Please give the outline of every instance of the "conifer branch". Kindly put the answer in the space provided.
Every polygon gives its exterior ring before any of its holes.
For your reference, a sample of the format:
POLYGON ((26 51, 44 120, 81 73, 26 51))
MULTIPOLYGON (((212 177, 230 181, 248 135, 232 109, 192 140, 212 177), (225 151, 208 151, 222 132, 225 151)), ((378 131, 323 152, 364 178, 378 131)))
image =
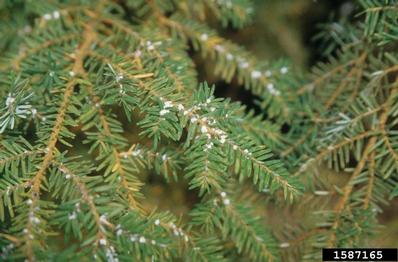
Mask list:
POLYGON ((101 219, 101 215, 98 210, 93 200, 95 196, 91 195, 84 182, 76 175, 64 165, 55 161, 54 164, 61 172, 63 174, 73 181, 77 186, 82 196, 83 201, 89 206, 90 211, 93 216, 97 229, 95 244, 97 248, 101 239, 106 239, 106 234, 104 233, 104 229, 103 224, 104 224, 111 228, 115 227, 107 221, 103 219, 101 219))
MULTIPOLYGON (((52 46, 61 44, 61 43, 76 39, 79 35, 76 33, 71 33, 73 34, 63 36, 59 38, 55 39, 50 39, 42 43, 41 43, 33 48, 29 49, 27 48, 25 52, 21 53, 14 61, 12 65, 12 67, 16 70, 20 70, 20 63, 29 56, 32 56, 39 52, 40 52, 49 48, 52 46)), ((7 70, 7 68, 3 69, 1 70, 7 70)))
MULTIPOLYGON (((138 208, 136 199, 133 192, 137 190, 131 188, 128 184, 126 177, 125 171, 123 169, 121 161, 120 154, 115 146, 111 143, 112 154, 116 162, 111 171, 116 171, 120 174, 121 182, 122 187, 127 191, 129 201, 132 208, 138 208)), ((86 85, 86 89, 89 95, 92 100, 92 104, 97 108, 98 113, 101 124, 104 129, 104 135, 107 137, 111 137, 111 132, 108 121, 107 121, 100 103, 101 102, 99 97, 95 95, 92 85, 90 84, 86 85)), ((87 78, 87 76, 84 77, 87 78)))
MULTIPOLYGON (((243 228, 242 230, 250 236, 250 240, 255 241, 259 248, 259 250, 255 250, 251 251, 250 249, 252 248, 250 243, 244 244, 246 245, 239 246, 239 249, 246 249, 252 259, 255 260, 262 261, 260 260, 274 261, 276 260, 275 256, 270 250, 271 247, 268 247, 264 239, 257 235, 257 233, 254 228, 250 227, 247 220, 244 219, 234 207, 234 205, 227 205, 225 208, 226 214, 226 218, 236 222, 235 226, 239 228, 243 228)), ((231 234, 237 234, 233 237, 236 243, 240 243, 239 237, 239 233, 231 231, 231 234)), ((228 223, 234 223, 233 221, 228 223)))
MULTIPOLYGON (((154 49, 153 52, 154 55, 165 68, 166 72, 170 78, 174 80, 176 87, 177 91, 181 92, 185 90, 189 90, 190 88, 186 86, 180 78, 180 77, 175 74, 165 62, 162 56, 157 50, 158 49, 154 49)), ((104 18, 102 21, 106 24, 112 25, 113 26, 119 30, 123 31, 124 32, 128 35, 138 40, 142 43, 147 43, 148 41, 135 32, 128 26, 124 25, 120 21, 116 20, 112 20, 104 18)), ((138 63, 142 66, 141 63, 140 58, 138 55, 136 58, 138 63)))
POLYGON ((366 195, 364 200, 363 207, 364 209, 368 209, 370 201, 372 195, 375 177, 375 151, 372 151, 369 157, 369 176, 370 176, 367 187, 366 195))
MULTIPOLYGON (((377 136, 372 136, 367 143, 367 144, 363 151, 361 159, 357 165, 351 176, 349 181, 346 185, 343 190, 343 195, 337 203, 334 209, 336 216, 335 220, 332 226, 333 231, 331 236, 328 241, 328 247, 335 246, 336 235, 335 231, 339 224, 341 214, 343 210, 346 206, 346 204, 352 191, 354 186, 353 181, 359 176, 361 172, 364 168, 366 163, 369 159, 371 153, 377 141, 377 136)), ((388 107, 380 115, 379 125, 382 129, 387 121, 388 113, 388 107)))
POLYGON ((0 159, 0 165, 1 167, 5 166, 9 163, 11 163, 19 159, 22 159, 27 158, 31 156, 33 156, 37 154, 41 154, 45 153, 45 150, 43 149, 35 149, 30 151, 24 150, 26 151, 17 154, 6 157, 0 159))
POLYGON ((297 95, 301 95, 306 92, 309 91, 313 91, 315 86, 316 87, 320 85, 318 84, 322 84, 325 80, 332 77, 337 73, 338 73, 342 71, 347 67, 348 67, 357 63, 358 58, 355 58, 341 65, 337 65, 336 67, 329 70, 324 74, 318 77, 313 81, 297 90, 297 95))
MULTIPOLYGON (((46 171, 53 159, 59 134, 61 130, 66 113, 69 105, 69 101, 72 97, 76 81, 75 77, 66 84, 64 92, 62 104, 60 106, 56 120, 50 136, 46 150, 46 154, 39 169, 35 175, 32 182, 31 195, 30 214, 34 214, 35 209, 38 205, 41 184, 46 171)), ((83 65, 83 60, 86 56, 87 52, 95 38, 93 28, 93 22, 91 22, 86 28, 83 34, 84 41, 81 44, 76 50, 75 55, 75 61, 72 67, 72 71, 78 74, 82 74, 84 72, 83 65)), ((34 254, 30 237, 33 225, 31 219, 29 219, 26 226, 27 232, 25 235, 26 249, 26 256, 30 261, 34 261, 34 254)), ((100 2, 99 9, 102 5, 100 2)))
MULTIPOLYGON (((0 98, 0 177, 0 260, 36 260, 161 261, 188 260, 197 261, 236 261, 320 260, 320 247, 361 247, 378 228, 378 214, 397 193, 398 155, 396 74, 398 57, 394 49, 397 38, 395 6, 382 0, 360 1, 362 16, 321 27, 325 59, 315 66, 312 73, 296 69, 283 61, 264 62, 211 27, 214 22, 220 22, 222 28, 231 27, 238 29, 250 22, 253 9, 247 0, 219 0, 177 1, 149 0, 84 2, 65 1, 59 2, 18 1, 0 5, 0 98), (205 82, 199 83, 201 69, 192 53, 201 54, 199 61, 213 70, 215 80, 235 83, 231 87, 248 89, 254 96, 254 107, 234 98, 224 98, 205 82), (348 181, 341 188, 331 173, 351 173, 348 181), (158 187, 166 184, 169 191, 157 199, 159 207, 152 207, 158 187), (184 209, 176 206, 174 195, 185 196, 184 209), (170 204, 175 214, 157 211, 170 204), (266 223, 286 223, 286 227, 267 227, 266 223), (267 222, 258 216, 266 208, 267 222), (190 211, 190 221, 184 213, 190 211)), ((269 20, 270 28, 279 22, 269 20)))
POLYGON ((158 18, 161 23, 175 31, 179 32, 183 39, 186 38, 192 40, 195 46, 200 46, 203 55, 213 58, 220 55, 223 59, 223 71, 216 68, 216 73, 220 74, 227 82, 230 82, 233 76, 237 73, 239 82, 245 85, 246 88, 252 90, 254 94, 265 97, 267 93, 275 100, 283 116, 285 117, 289 116, 288 107, 284 106, 287 102, 281 96, 281 91, 275 88, 272 80, 274 80, 287 73, 288 67, 283 67, 277 72, 273 72, 269 69, 264 73, 260 72, 264 69, 256 62, 256 59, 234 44, 227 41, 205 27, 196 25, 191 21, 187 21, 183 24, 176 21, 183 18, 170 19, 161 14, 158 18), (229 70, 225 69, 226 65, 233 62, 229 70), (234 54, 240 54, 239 56, 235 57, 234 54), (263 91, 266 86, 267 92, 263 91), (272 75, 274 79, 270 79, 272 75))

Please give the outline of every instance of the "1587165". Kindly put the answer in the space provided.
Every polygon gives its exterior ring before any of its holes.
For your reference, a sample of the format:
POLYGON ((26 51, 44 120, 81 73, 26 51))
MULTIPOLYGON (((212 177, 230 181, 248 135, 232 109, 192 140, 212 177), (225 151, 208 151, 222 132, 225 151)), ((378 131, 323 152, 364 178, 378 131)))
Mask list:
POLYGON ((327 249, 323 249, 322 256, 323 261, 397 261, 397 248, 378 248, 374 249, 366 248, 361 248, 357 249, 353 248, 352 249, 348 248, 329 248, 327 249))

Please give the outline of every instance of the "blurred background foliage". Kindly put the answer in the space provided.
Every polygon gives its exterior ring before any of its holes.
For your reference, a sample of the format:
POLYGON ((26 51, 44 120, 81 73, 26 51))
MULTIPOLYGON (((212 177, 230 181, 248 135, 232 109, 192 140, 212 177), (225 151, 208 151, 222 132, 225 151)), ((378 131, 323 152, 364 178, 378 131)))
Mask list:
MULTIPOLYGON (((221 35, 249 49, 259 60, 271 61, 281 59, 289 61, 293 68, 298 71, 307 72, 318 62, 326 62, 328 55, 333 55, 337 48, 340 26, 335 22, 344 23, 359 19, 357 7, 354 1, 340 0, 253 0, 255 13, 253 21, 250 25, 240 30, 222 28, 216 21, 206 21, 217 28, 221 35)), ((143 173, 141 179, 146 183, 143 193, 146 199, 145 204, 152 208, 156 207, 161 210, 170 210, 183 220, 188 219, 181 214, 187 213, 198 202, 197 193, 188 190, 188 185, 182 180, 175 183, 166 184, 161 176, 143 173)), ((253 189, 248 186, 239 189, 242 200, 258 202, 258 213, 267 218, 266 223, 272 225, 276 232, 283 232, 289 222, 303 224, 312 222, 302 220, 305 210, 305 202, 292 211, 291 208, 280 209, 276 212, 275 203, 269 203, 266 194, 259 196, 253 193, 253 189), (276 230, 275 226, 281 226, 276 230)), ((235 101, 242 101, 249 109, 253 109, 258 113, 263 113, 255 104, 256 97, 235 82, 228 84, 214 76, 211 63, 207 63, 197 54, 192 53, 198 68, 199 80, 208 82, 216 85, 216 94, 221 97, 228 97, 235 101)), ((398 202, 395 198, 380 216, 380 221, 383 226, 370 242, 368 246, 381 247, 398 247, 398 202)), ((349 176, 343 173, 338 174, 323 167, 322 175, 327 176, 329 181, 338 185, 345 184, 349 176)), ((131 140, 135 139, 133 134, 137 134, 136 130, 131 130, 131 140)))

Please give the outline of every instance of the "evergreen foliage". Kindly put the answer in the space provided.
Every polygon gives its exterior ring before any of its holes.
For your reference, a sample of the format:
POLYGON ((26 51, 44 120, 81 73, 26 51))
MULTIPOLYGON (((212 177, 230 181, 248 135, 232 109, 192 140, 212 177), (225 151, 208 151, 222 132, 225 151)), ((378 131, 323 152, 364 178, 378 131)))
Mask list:
POLYGON ((366 239, 378 229, 377 216, 389 199, 398 195, 398 138, 397 131, 398 99, 396 75, 398 58, 395 52, 397 33, 397 1, 360 0, 360 18, 354 22, 340 24, 350 29, 336 39, 326 39, 328 62, 318 64, 311 74, 296 72, 284 61, 264 63, 240 46, 222 37, 204 21, 214 18, 224 27, 241 28, 251 22, 253 10, 248 0, 125 0, 16 1, 0 1, 0 98, 0 220, 0 260, 57 261, 177 261, 277 261, 320 260, 320 247, 349 247, 366 245, 366 239), (169 212, 150 209, 145 203, 143 173, 148 170, 162 176, 166 182, 185 181, 200 200, 182 220, 169 212), (264 115, 256 115, 240 103, 214 96, 215 87, 199 82, 190 51, 199 53, 214 65, 216 75, 228 82, 235 80, 256 96, 264 115), (306 212, 287 227, 271 227, 272 220, 262 217, 257 207, 299 210, 305 205, 306 212), (326 166, 350 173, 347 183, 331 183, 322 173, 326 166), (282 132, 282 126, 289 126, 289 132, 282 132))

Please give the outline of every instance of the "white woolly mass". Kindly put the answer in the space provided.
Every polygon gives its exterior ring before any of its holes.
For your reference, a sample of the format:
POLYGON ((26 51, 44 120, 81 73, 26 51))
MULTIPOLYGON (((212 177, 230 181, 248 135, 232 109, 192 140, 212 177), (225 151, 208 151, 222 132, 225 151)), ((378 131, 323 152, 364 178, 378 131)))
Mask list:
POLYGON ((202 41, 207 41, 208 39, 208 35, 204 33, 204 34, 201 35, 200 38, 202 41))
POLYGON ((59 19, 60 17, 60 12, 58 11, 54 11, 52 15, 54 19, 59 19))
POLYGON ((252 71, 251 76, 253 79, 257 79, 261 77, 262 76, 261 72, 256 70, 257 71, 252 71))
POLYGON ((69 220, 73 220, 77 218, 77 215, 75 211, 74 211, 70 214, 69 214, 68 218, 69 220))
POLYGON ((168 109, 163 109, 159 112, 160 116, 162 116, 170 112, 168 109))
POLYGON ((282 67, 280 70, 281 74, 286 74, 288 72, 288 68, 286 67, 282 67))
POLYGON ((102 245, 106 245, 107 243, 106 239, 103 238, 99 240, 99 244, 102 245))
POLYGON ((190 123, 195 123, 198 119, 196 117, 192 117, 190 121, 192 122, 190 123))
POLYGON ((140 244, 141 243, 145 243, 146 242, 146 238, 143 236, 142 235, 139 239, 140 244))
POLYGON ((287 248, 291 245, 287 242, 284 242, 279 245, 281 249, 282 248, 287 248))
POLYGON ((329 194, 329 191, 316 190, 315 192, 314 190, 314 194, 320 196, 325 196, 329 194))
POLYGON ((223 204, 227 206, 230 205, 230 199, 226 198, 224 199, 223 200, 223 204))
POLYGON ((138 156, 141 152, 141 151, 142 150, 138 149, 132 152, 133 157, 134 156, 138 156))
POLYGON ((270 82, 267 86, 267 89, 272 95, 279 96, 280 94, 279 90, 275 89, 273 84, 271 83, 270 82))
POLYGON ((51 14, 44 14, 43 17, 44 20, 51 20, 52 18, 51 14))

